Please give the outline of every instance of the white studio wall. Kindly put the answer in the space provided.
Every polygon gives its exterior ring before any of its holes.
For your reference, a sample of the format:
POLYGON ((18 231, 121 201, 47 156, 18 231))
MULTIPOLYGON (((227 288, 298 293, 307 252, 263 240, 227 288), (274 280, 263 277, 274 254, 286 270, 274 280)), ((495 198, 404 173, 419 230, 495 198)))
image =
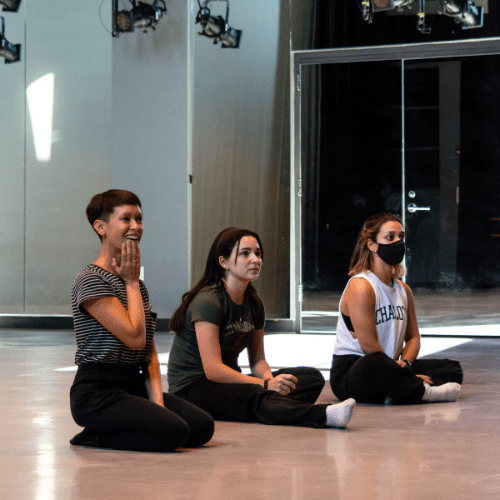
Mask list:
MULTIPOLYGON (((204 36, 194 35, 194 110, 193 133, 193 223, 192 282, 196 281, 201 277, 210 245, 218 232, 227 227, 242 227, 256 232, 260 235, 265 251, 263 271, 256 285, 266 307, 267 318, 287 318, 289 313, 290 238, 289 211, 290 202, 289 183, 290 158, 289 149, 289 55, 290 45, 289 2, 257 0, 253 2, 231 1, 229 23, 232 28, 243 31, 240 47, 223 49, 204 36)), ((225 15, 225 2, 212 2, 213 15, 225 15)))
POLYGON ((188 149, 189 134, 188 109, 188 26, 189 2, 182 0, 168 0, 167 5, 168 12, 160 21, 155 32, 142 33, 140 29, 113 39, 113 153, 112 168, 113 186, 134 191, 140 197, 143 207, 145 228, 141 248, 141 257, 153 309, 162 318, 169 318, 180 302, 181 296, 189 288, 189 211, 190 195, 188 149))
POLYGON ((4 13, 11 43, 22 43, 21 61, 0 67, 1 94, 0 99, 2 111, 0 149, 0 203, 7 222, 6 235, 0 248, 0 275, 2 282, 0 293, 0 314, 69 314, 69 292, 72 281, 81 263, 91 260, 95 245, 90 238, 84 214, 84 208, 90 194, 101 186, 107 187, 111 184, 109 147, 111 134, 111 42, 99 21, 97 13, 98 2, 82 3, 77 10, 78 16, 75 24, 75 6, 61 0, 52 0, 48 6, 46 2, 22 2, 18 13, 4 13))
POLYGON ((24 194, 25 172, 25 142, 24 138, 25 122, 25 101, 24 97, 25 67, 25 4, 23 3, 18 13, 0 12, 5 19, 5 36, 11 44, 22 43, 21 54, 22 62, 4 64, 4 59, 0 57, 0 210, 4 223, 3 229, 5 237, 0 239, 0 276, 2 285, 0 289, 0 311, 6 314, 22 313, 24 309, 24 194))
POLYGON ((22 2, 19 13, 5 13, 9 42, 22 44, 21 62, 0 66, 0 108, 0 206, 5 219, 5 237, 0 244, 0 315, 18 314, 37 315, 71 314, 69 293, 74 278, 81 268, 96 259, 100 243, 86 220, 85 208, 92 195, 114 187, 136 191, 143 202, 146 225, 142 256, 153 309, 162 317, 169 317, 189 284, 188 184, 187 47, 187 27, 188 7, 183 0, 169 0, 167 16, 159 23, 156 33, 128 33, 115 40, 107 30, 111 24, 111 2, 80 2, 78 6, 59 0, 44 2, 22 2))
POLYGON ((97 242, 86 220, 84 211, 91 195, 110 186, 111 91, 111 38, 99 21, 98 12, 99 1, 83 3, 76 8, 70 3, 59 0, 51 0, 50 5, 45 2, 26 2, 26 30, 25 55, 27 104, 26 117, 25 209, 25 314, 69 314, 69 292, 74 278, 83 264, 93 261, 97 242))

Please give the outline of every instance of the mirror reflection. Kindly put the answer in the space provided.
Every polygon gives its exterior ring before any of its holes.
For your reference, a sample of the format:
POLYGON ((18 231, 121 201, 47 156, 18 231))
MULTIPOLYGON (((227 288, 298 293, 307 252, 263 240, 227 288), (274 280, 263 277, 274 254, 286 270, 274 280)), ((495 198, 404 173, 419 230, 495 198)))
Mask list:
POLYGON ((324 2, 313 0, 291 0, 292 12, 307 9, 313 13, 314 36, 308 39, 292 32, 292 50, 303 50, 416 43, 443 41, 483 39, 500 36, 500 5, 490 0, 476 0, 472 1, 460 0, 335 0, 324 2))
MULTIPOLYGON (((497 167, 500 157, 500 107, 500 55, 407 61, 383 61, 302 67, 304 88, 302 130, 312 121, 311 133, 302 134, 302 157, 305 192, 303 203, 303 282, 305 291, 303 330, 334 331, 336 317, 327 320, 306 311, 331 310, 332 303, 336 308, 347 278, 346 273, 356 236, 364 220, 375 213, 388 211, 401 215, 406 221, 406 251, 407 280, 415 295, 420 327, 465 325, 478 326, 499 324, 497 301, 500 284, 500 172, 497 167)), ((479 329, 468 334, 481 334, 479 329)))

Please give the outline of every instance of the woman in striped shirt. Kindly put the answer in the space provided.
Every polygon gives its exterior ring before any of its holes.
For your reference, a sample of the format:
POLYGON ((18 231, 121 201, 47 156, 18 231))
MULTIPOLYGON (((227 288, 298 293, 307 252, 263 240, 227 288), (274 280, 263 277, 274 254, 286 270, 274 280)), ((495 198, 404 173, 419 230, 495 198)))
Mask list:
POLYGON ((101 251, 95 262, 82 270, 75 280, 72 292, 72 305, 77 344, 76 361, 78 370, 70 392, 71 411, 75 422, 86 428, 71 440, 71 444, 126 450, 168 452, 180 447, 194 447, 203 445, 211 439, 214 429, 213 419, 207 413, 182 399, 162 391, 159 363, 154 341, 155 320, 144 283, 139 278, 141 265, 139 245, 143 232, 141 202, 135 194, 122 190, 110 190, 93 197, 87 208, 87 218, 101 241, 101 251))

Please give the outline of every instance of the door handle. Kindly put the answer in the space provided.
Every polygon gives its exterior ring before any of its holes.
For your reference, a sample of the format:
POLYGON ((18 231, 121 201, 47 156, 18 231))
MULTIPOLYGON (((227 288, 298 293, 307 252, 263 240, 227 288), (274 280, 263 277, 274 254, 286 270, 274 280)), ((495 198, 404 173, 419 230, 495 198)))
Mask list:
POLYGON ((418 207, 415 203, 412 203, 408 204, 407 208, 410 213, 414 213, 417 211, 430 211, 430 207, 418 207))

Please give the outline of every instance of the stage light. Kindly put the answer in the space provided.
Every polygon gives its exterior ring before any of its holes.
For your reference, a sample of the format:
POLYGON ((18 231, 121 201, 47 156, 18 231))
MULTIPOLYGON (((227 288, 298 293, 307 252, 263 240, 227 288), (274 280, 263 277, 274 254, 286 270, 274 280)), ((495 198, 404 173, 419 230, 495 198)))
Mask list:
MULTIPOLYGON (((462 29, 478 28, 483 26, 484 18, 484 11, 483 7, 477 7, 473 1, 469 0, 439 0, 442 8, 438 10, 438 14, 445 15, 453 18, 457 24, 462 24, 462 29)), ((411 10, 417 0, 361 0, 360 6, 363 20, 371 23, 376 12, 396 9, 400 12, 404 6, 411 10)), ((425 0, 418 0, 417 25, 417 29, 422 33, 430 33, 430 28, 426 27, 425 16, 425 0)))
POLYGON ((475 5, 473 1, 467 0, 440 0, 443 9, 440 13, 454 18, 456 23, 458 24, 462 23, 462 29, 478 28, 483 26, 484 18, 484 9, 475 5))
POLYGON ((239 48, 242 32, 241 30, 236 30, 230 27, 228 23, 229 15, 229 0, 206 0, 203 5, 198 0, 199 10, 196 19, 196 23, 200 23, 202 31, 197 34, 212 39, 214 44, 221 43, 221 48, 239 48), (222 16, 212 16, 208 4, 212 1, 225 1, 227 5, 226 8, 226 16, 225 20, 222 16))
POLYGON ((1 21, 0 44, 0 56, 5 57, 5 63, 7 64, 19 61, 20 60, 21 44, 14 45, 6 40, 5 35, 5 21, 4 17, 0 17, 1 21))
POLYGON ((9 12, 16 12, 18 11, 21 0, 0 0, 0 5, 2 5, 3 6, 2 11, 9 12))
POLYGON ((137 28, 143 28, 146 34, 147 28, 156 29, 155 26, 166 12, 167 10, 164 0, 154 0, 152 5, 141 1, 129 0, 133 7, 129 10, 118 11, 118 0, 113 0, 112 7, 112 14, 113 26, 112 35, 118 37, 120 33, 132 32, 137 28), (160 2, 163 6, 159 5, 160 2))

